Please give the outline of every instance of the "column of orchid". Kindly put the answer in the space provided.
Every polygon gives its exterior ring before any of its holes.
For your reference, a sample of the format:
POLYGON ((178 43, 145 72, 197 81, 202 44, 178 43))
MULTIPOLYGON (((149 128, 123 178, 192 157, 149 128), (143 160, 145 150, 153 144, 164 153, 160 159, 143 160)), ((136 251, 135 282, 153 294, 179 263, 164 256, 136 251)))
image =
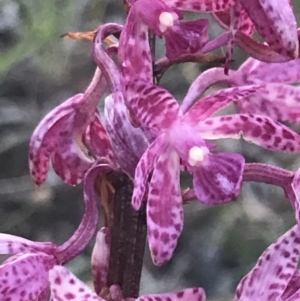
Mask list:
POLYGON ((40 186, 46 181, 50 162, 58 175, 70 186, 83 182, 85 210, 81 223, 70 239, 60 247, 48 242, 36 242, 7 234, 0 234, 0 253, 13 255, 0 266, 0 300, 41 301, 90 300, 166 300, 206 300, 203 288, 189 288, 176 292, 138 297, 138 292, 146 232, 153 263, 161 266, 172 257, 183 228, 183 204, 196 199, 206 205, 220 205, 237 200, 244 181, 255 181, 279 186, 283 189, 295 212, 296 225, 267 249, 258 260, 256 266, 243 278, 236 291, 235 301, 291 301, 300 299, 300 273, 297 266, 300 254, 300 173, 261 163, 247 163, 241 154, 233 152, 218 152, 214 139, 243 139, 275 152, 300 153, 300 135, 280 122, 300 122, 300 89, 292 84, 300 81, 300 68, 298 30, 291 2, 285 0, 127 0, 128 14, 124 25, 108 23, 89 33, 69 33, 69 37, 83 37, 92 40, 92 55, 97 66, 94 77, 84 93, 73 96, 51 111, 38 125, 30 140, 29 164, 33 181, 40 186), (228 46, 223 66, 206 70, 195 79, 180 105, 171 93, 157 84, 169 66, 190 61, 199 62, 213 57, 209 52, 222 46, 228 46), (95 293, 69 272, 63 265, 82 252, 97 231, 96 243, 91 259, 95 293), (184 11, 211 13, 226 31, 214 39, 208 39, 209 21, 204 18, 184 22, 184 11), (239 47, 251 57, 236 71, 229 69, 234 47, 239 47), (182 192, 180 182, 182 170, 189 172, 193 179, 193 187, 182 192), (165 40, 165 56, 155 61, 155 37, 165 40), (220 82, 229 86, 202 98, 203 92, 212 85, 220 82), (98 197, 105 217, 105 227, 98 230, 98 197), (231 104, 235 105, 237 113, 215 116, 219 111, 231 104), (102 119, 97 107, 106 92, 104 116, 102 119), (261 43, 252 38, 256 30, 266 42, 261 43))

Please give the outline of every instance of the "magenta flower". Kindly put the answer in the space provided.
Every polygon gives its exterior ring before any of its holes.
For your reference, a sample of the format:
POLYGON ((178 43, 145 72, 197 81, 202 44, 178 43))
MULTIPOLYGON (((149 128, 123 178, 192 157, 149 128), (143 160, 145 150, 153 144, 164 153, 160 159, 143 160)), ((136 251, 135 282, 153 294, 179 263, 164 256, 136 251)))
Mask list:
POLYGON ((280 1, 265 1, 255 0, 250 2, 246 0, 239 1, 233 0, 228 1, 220 0, 209 1, 183 0, 178 1, 172 0, 163 1, 161 0, 150 1, 146 0, 140 0, 136 1, 129 1, 132 5, 127 22, 127 24, 131 23, 135 20, 139 19, 148 27, 159 36, 164 36, 166 39, 166 55, 170 60, 185 54, 200 53, 205 53, 221 46, 228 45, 228 59, 230 59, 234 43, 247 51, 250 55, 259 56, 263 60, 283 61, 298 57, 299 53, 299 47, 297 31, 297 25, 293 11, 288 0, 280 1), (223 35, 208 43, 207 25, 205 20, 199 20, 191 22, 181 23, 182 11, 209 12, 213 12, 222 25, 227 29, 229 34, 223 35), (265 49, 262 44, 257 43, 250 37, 254 31, 254 27, 270 46, 265 49), (259 48, 258 53, 253 48, 259 48), (278 55, 272 55, 272 51, 278 55))
POLYGON ((83 217, 78 228, 70 239, 62 245, 58 246, 50 242, 35 242, 16 236, 5 234, 0 234, 0 254, 6 254, 13 255, 6 260, 0 267, 0 290, 2 300, 35 301, 37 300, 44 301, 48 300, 49 290, 49 283, 48 278, 49 270, 56 265, 63 265, 70 261, 83 251, 94 235, 98 224, 98 212, 96 204, 96 197, 94 189, 94 181, 99 172, 99 168, 104 172, 108 169, 104 166, 99 166, 98 169, 93 169, 86 175, 84 183, 84 197, 85 209, 83 217))
POLYGON ((136 169, 134 182, 135 186, 132 202, 135 209, 139 209, 145 194, 149 180, 147 208, 148 239, 152 256, 154 263, 160 265, 171 258, 183 226, 183 215, 182 200, 180 188, 180 170, 187 169, 193 176, 193 182, 196 195, 199 200, 205 204, 219 204, 231 201, 237 197, 240 191, 244 166, 244 159, 240 154, 224 153, 215 154, 211 152, 216 148, 205 140, 228 138, 238 139, 242 136, 245 140, 272 150, 299 152, 300 148, 300 136, 286 127, 275 122, 271 118, 254 115, 240 114, 216 117, 210 117, 234 101, 240 101, 256 92, 269 90, 269 85, 245 86, 223 90, 201 100, 187 112, 183 114, 177 102, 169 92, 162 88, 152 84, 152 66, 149 46, 145 38, 147 34, 146 27, 129 17, 120 38, 119 58, 123 77, 125 100, 133 120, 143 128, 147 136, 153 142, 143 155, 136 169), (142 59, 137 53, 143 53, 142 59), (162 182, 164 190, 161 189, 162 182))
MULTIPOLYGON (((164 93, 159 94, 163 97, 152 98, 152 104, 151 111, 144 110, 139 120, 151 128, 158 136, 143 155, 136 169, 135 178, 135 187, 132 203, 135 209, 139 209, 146 191, 149 176, 151 175, 148 192, 147 208, 148 238, 153 259, 156 264, 161 264, 171 257, 183 225, 182 208, 182 200, 180 190, 180 172, 182 164, 192 175, 194 187, 197 198, 204 204, 219 204, 231 201, 237 197, 240 191, 244 166, 244 160, 241 155, 229 153, 212 153, 214 146, 204 140, 209 139, 232 138, 237 139, 241 137, 246 140, 272 150, 299 152, 300 148, 300 136, 288 128, 265 116, 255 115, 239 114, 216 117, 209 117, 234 100, 240 100, 261 88, 261 86, 246 86, 242 88, 230 88, 214 94, 201 100, 183 116, 179 112, 177 117, 168 118, 168 110, 164 109, 170 104, 171 98, 167 100, 164 93), (161 182, 164 186, 162 191, 161 182)), ((154 86, 153 91, 162 90, 154 86)))
POLYGON ((237 301, 270 301, 294 301, 299 300, 300 294, 300 272, 298 268, 298 264, 300 255, 300 233, 299 226, 296 225, 283 235, 274 243, 268 247, 258 260, 255 266, 241 281, 237 288, 234 300, 237 301))

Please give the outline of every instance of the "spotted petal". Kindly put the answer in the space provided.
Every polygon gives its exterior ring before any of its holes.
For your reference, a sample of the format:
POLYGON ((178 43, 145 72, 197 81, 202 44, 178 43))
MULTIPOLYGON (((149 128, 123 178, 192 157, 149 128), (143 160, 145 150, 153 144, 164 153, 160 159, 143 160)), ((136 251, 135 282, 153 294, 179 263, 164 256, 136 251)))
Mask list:
POLYGON ((223 11, 228 9, 234 5, 235 5, 236 1, 237 0, 200 0, 202 1, 196 0, 164 0, 165 3, 170 6, 182 10, 201 12, 212 12, 223 11))
POLYGON ((295 226, 282 236, 274 243, 266 249, 266 250, 260 257, 254 268, 243 278, 238 287, 236 292, 235 301, 271 300, 277 301, 283 300, 281 297, 288 285, 296 269, 299 260, 300 234, 298 226, 295 226))
MULTIPOLYGON (((240 15, 239 26, 238 30, 246 34, 247 35, 252 36, 255 30, 254 24, 253 23, 246 12, 242 7, 240 10, 240 15)), ((230 8, 229 10, 221 11, 214 13, 213 15, 222 27, 228 30, 230 27, 230 18, 230 8)))
POLYGON ((83 94, 77 94, 63 103, 63 104, 57 107, 48 114, 41 122, 35 130, 32 136, 30 141, 29 152, 29 164, 31 173, 33 180, 37 185, 41 185, 46 179, 48 171, 49 165, 49 161, 52 154, 56 149, 58 145, 58 139, 60 132, 63 127, 64 123, 68 120, 73 113, 73 106, 77 104, 81 101, 83 94))
POLYGON ((165 135, 162 134, 150 145, 141 158, 136 168, 135 172, 134 185, 134 189, 132 199, 132 206, 137 210, 140 208, 146 189, 148 178, 154 167, 160 155, 165 149, 165 135))
POLYGON ((99 297, 93 292, 82 282, 69 271, 65 268, 61 266, 54 266, 49 273, 49 279, 51 291, 51 296, 54 301, 65 301, 69 300, 78 301, 106 301, 99 297))
POLYGON ((150 301, 154 300, 161 301, 205 301, 206 299, 205 291, 201 288, 190 288, 188 289, 187 289, 175 292, 159 294, 154 294, 144 295, 135 300, 137 301, 150 301))
POLYGON ((238 70, 240 84, 253 84, 262 82, 277 83, 294 83, 300 81, 300 59, 296 59, 285 62, 277 63, 268 63, 257 60, 253 58, 249 58, 238 70))
POLYGON ((197 198, 204 204, 209 205, 214 205, 226 203, 236 199, 240 192, 242 183, 245 160, 241 155, 233 153, 220 153, 216 154, 209 154, 199 166, 194 167, 191 171, 193 175, 193 184, 197 198))
POLYGON ((175 122, 180 112, 178 103, 174 97, 166 90, 156 85, 152 84, 145 84, 141 83, 135 83, 135 88, 138 93, 133 103, 129 106, 130 110, 136 120, 138 120, 142 126, 149 130, 156 135, 160 134, 162 130, 167 129, 171 124, 175 122))
MULTIPOLYGON (((229 85, 234 85, 235 74, 237 71, 230 70, 229 76, 224 73, 224 68, 220 68, 216 67, 217 68, 212 68, 205 71, 200 74, 193 82, 189 88, 187 93, 185 97, 182 102, 181 107, 182 112, 185 113, 189 110, 193 103, 198 98, 211 86, 217 83, 223 83, 229 85)), ((201 109, 202 106, 199 105, 201 109)))
POLYGON ((125 26, 120 35, 118 56, 120 61, 121 71, 125 85, 129 85, 136 80, 140 80, 147 83, 151 83, 153 75, 152 74, 152 60, 149 43, 148 42, 148 30, 147 26, 142 22, 138 16, 138 11, 148 11, 142 7, 138 7, 141 5, 140 1, 137 1, 130 10, 129 14, 127 18, 125 26))
POLYGON ((151 254, 154 264, 161 265, 171 258, 182 230, 183 226, 183 210, 180 186, 180 164, 178 155, 174 150, 170 149, 161 154, 155 166, 149 187, 147 206, 147 214, 148 236, 149 245, 151 254))
POLYGON ((0 254, 14 254, 28 252, 41 252, 45 253, 50 254, 56 249, 56 245, 52 243, 48 242, 35 242, 21 237, 8 234, 0 233, 0 254))
POLYGON ((98 114, 96 114, 95 118, 88 127, 85 135, 85 139, 86 141, 90 146, 94 154, 97 159, 106 158, 110 161, 114 163, 114 156, 108 136, 106 130, 102 124, 100 118, 98 114))
POLYGON ((89 157, 87 149, 83 142, 83 137, 88 126, 95 117, 95 113, 97 105, 106 87, 106 82, 99 68, 97 68, 93 79, 84 94, 78 94, 64 102, 49 113, 40 123, 34 132, 30 140, 29 163, 32 176, 36 184, 41 185, 46 179, 50 157, 52 159, 53 167, 66 183, 73 185, 79 183, 82 179, 84 174, 92 164, 94 160, 89 157))
POLYGON ((293 58, 297 58, 298 56, 299 49, 297 33, 297 25, 294 14, 287 0, 274 0, 270 1, 260 0, 254 0, 250 1, 246 0, 240 0, 242 5, 254 23, 258 32, 265 40, 272 49, 278 53, 283 55, 287 55, 293 58))
POLYGON ((89 155, 86 147, 83 143, 83 138, 81 133, 78 133, 75 128, 74 130, 72 117, 65 122, 64 127, 60 134, 58 138, 58 143, 57 150, 51 157, 54 170, 67 184, 75 185, 81 182, 85 174, 91 166, 94 161, 89 155))
POLYGON ((293 152, 298 153, 300 150, 300 137, 296 132, 266 116, 259 115, 236 114, 210 118, 207 119, 199 125, 199 130, 203 139, 225 139, 229 138, 236 139, 242 138, 247 141, 268 149, 275 151, 293 152))
POLYGON ((267 116, 274 120, 283 121, 294 122, 296 123, 300 121, 300 91, 299 87, 281 84, 269 84, 267 89, 261 91, 253 94, 244 99, 237 102, 238 111, 241 113, 256 114, 266 115, 267 116))
POLYGON ((125 105, 122 93, 114 93, 105 98, 105 114, 106 128, 110 138, 111 144, 120 167, 132 178, 133 178, 136 167, 140 158, 146 149, 148 145, 146 138, 141 128, 135 128, 130 122, 128 118, 128 111, 125 105))
POLYGON ((0 266, 1 300, 35 301, 38 297, 46 288, 48 284, 48 272, 55 264, 55 258, 43 253, 25 253, 27 254, 16 255, 0 266))
POLYGON ((184 115, 184 119, 191 124, 195 124, 202 120, 204 120, 214 114, 234 101, 240 100, 258 91, 263 88, 263 86, 253 85, 254 86, 248 85, 250 86, 237 87, 225 89, 219 91, 200 100, 184 115))

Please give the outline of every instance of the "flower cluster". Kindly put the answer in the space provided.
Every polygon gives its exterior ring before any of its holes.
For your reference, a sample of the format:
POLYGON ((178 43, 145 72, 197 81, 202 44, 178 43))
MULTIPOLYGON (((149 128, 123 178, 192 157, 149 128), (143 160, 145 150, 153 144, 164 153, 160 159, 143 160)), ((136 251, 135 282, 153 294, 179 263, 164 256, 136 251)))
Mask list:
POLYGON ((241 139, 275 152, 300 153, 300 135, 281 122, 300 122, 300 89, 292 83, 300 82, 298 29, 291 3, 287 0, 127 0, 128 15, 124 25, 110 23, 101 25, 93 34, 93 58, 97 66, 94 77, 84 93, 73 96, 51 111, 39 124, 31 137, 29 153, 30 172, 35 183, 40 186, 46 180, 50 161, 56 173, 68 184, 75 185, 83 181, 85 210, 81 224, 70 240, 61 246, 31 241, 6 234, 0 234, 0 254, 15 254, 0 266, 0 290, 3 300, 48 300, 50 291, 52 301, 71 300, 166 300, 206 300, 203 288, 192 288, 172 293, 136 297, 123 295, 121 286, 107 282, 111 253, 111 224, 108 193, 114 190, 106 176, 114 172, 125 173, 133 181, 132 206, 136 211, 146 208, 148 242, 154 264, 161 265, 171 259, 183 227, 183 204, 196 198, 204 205, 218 205, 235 201, 240 194, 243 182, 248 181, 264 182, 282 187, 295 211, 297 225, 281 237, 264 252, 253 269, 243 278, 236 291, 235 301, 296 300, 300 298, 300 273, 297 267, 300 254, 300 172, 291 172, 261 163, 247 163, 240 153, 218 151, 214 139, 241 139), (172 94, 157 83, 161 75, 157 71, 162 63, 170 65, 194 60, 223 45, 227 46, 225 67, 212 68, 202 73, 194 80, 181 104, 172 94), (98 210, 95 204, 98 193, 108 221, 106 227, 99 230, 92 258, 92 265, 95 294, 62 266, 81 252, 97 231, 98 210), (184 21, 184 11, 211 13, 226 31, 212 40, 208 36, 209 23, 207 19, 184 21), (238 46, 251 57, 236 71, 230 69, 233 48, 238 46), (156 61, 153 45, 156 36, 165 40, 165 56, 156 61), (188 172, 193 180, 193 187, 185 191, 181 190, 180 179, 182 171, 188 172), (228 87, 202 97, 203 92, 218 82, 226 83, 228 87), (108 90, 108 95, 104 101, 104 117, 96 106, 108 90), (219 112, 233 103, 236 113, 225 115, 219 112), (265 41, 261 44, 252 37, 257 31, 265 41), (111 36, 109 45, 104 45, 111 36), (100 190, 94 187, 100 183, 100 190))

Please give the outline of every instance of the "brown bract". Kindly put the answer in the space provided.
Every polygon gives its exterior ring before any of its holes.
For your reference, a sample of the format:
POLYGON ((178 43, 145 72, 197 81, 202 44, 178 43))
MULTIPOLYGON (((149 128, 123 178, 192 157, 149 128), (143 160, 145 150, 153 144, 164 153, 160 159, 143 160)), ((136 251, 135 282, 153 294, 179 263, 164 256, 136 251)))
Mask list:
MULTIPOLYGON (((68 38, 78 40, 84 40, 93 41, 98 31, 98 29, 96 29, 96 30, 84 32, 69 32, 61 35, 62 38, 68 38)), ((104 42, 109 46, 114 45, 118 42, 116 40, 110 37, 108 37, 104 39, 104 42)))

